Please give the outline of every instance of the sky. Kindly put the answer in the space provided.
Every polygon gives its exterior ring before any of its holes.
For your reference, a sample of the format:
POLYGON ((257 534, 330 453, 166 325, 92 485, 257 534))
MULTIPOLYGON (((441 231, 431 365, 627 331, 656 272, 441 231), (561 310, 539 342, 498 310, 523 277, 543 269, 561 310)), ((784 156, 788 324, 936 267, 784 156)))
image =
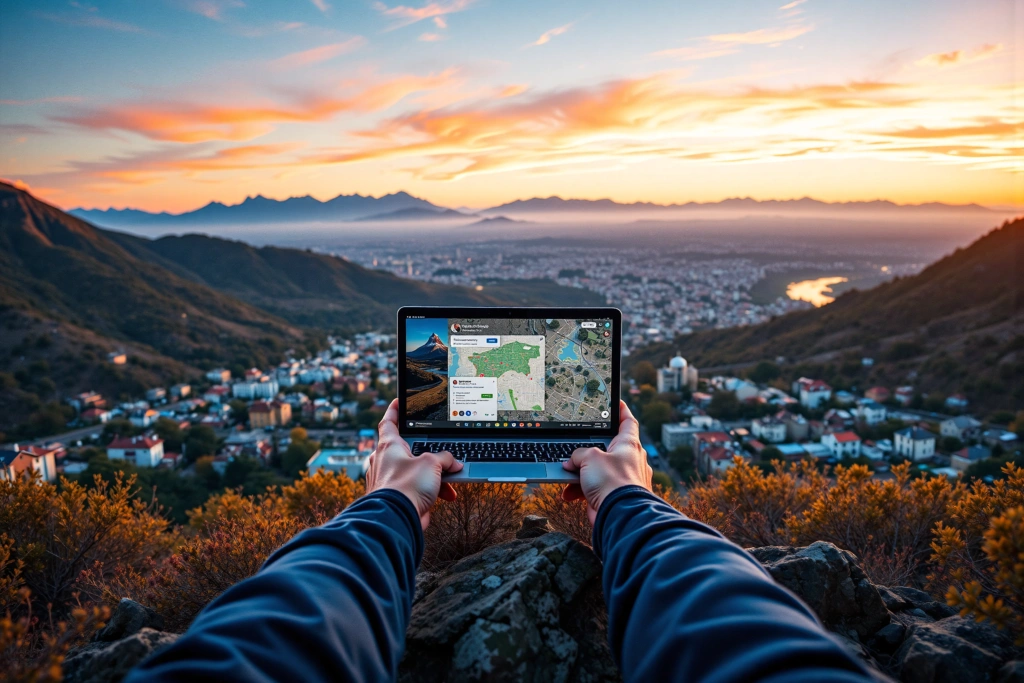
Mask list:
POLYGON ((416 349, 425 344, 432 334, 437 334, 440 339, 447 341, 448 337, 447 318, 408 318, 406 321, 406 339, 407 349, 411 351, 416 349))
POLYGON ((309 194, 324 201, 339 194, 383 194, 404 190, 444 206, 481 208, 535 195, 659 202, 715 201, 732 197, 968 203, 1024 209, 1024 116, 1020 110, 1024 67, 1024 0, 665 0, 647 1, 561 0, 289 0, 5 0, 0 9, 0 175, 65 208, 126 208, 181 212, 215 201, 233 204, 257 194, 278 199, 309 194))

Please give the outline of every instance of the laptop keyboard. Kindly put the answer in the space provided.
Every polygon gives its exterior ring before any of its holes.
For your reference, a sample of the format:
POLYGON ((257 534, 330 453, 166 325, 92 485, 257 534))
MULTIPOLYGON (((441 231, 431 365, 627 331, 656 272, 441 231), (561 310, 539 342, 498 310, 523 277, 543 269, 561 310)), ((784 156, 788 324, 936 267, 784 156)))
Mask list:
POLYGON ((513 441, 507 442, 493 441, 471 442, 462 441, 452 442, 424 442, 420 441, 411 443, 412 455, 419 455, 425 452, 433 452, 450 451, 456 459, 467 463, 480 462, 560 462, 569 458, 575 449, 601 445, 594 442, 531 442, 513 441))

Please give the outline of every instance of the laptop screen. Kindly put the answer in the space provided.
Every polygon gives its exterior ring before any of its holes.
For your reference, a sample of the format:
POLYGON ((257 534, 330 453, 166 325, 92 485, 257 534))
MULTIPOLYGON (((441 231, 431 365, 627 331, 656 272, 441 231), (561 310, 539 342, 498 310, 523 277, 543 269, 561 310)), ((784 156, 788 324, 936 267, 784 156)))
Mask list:
MULTIPOLYGON (((617 423, 618 383, 612 379, 617 376, 620 332, 618 312, 607 309, 576 309, 570 312, 585 315, 563 316, 570 310, 552 311, 552 317, 472 317, 477 314, 487 315, 486 310, 464 309, 466 315, 431 315, 430 309, 402 309, 400 327, 403 365, 400 385, 403 428, 419 430, 607 430, 617 423)), ((520 315, 535 313, 529 309, 521 309, 520 315)))

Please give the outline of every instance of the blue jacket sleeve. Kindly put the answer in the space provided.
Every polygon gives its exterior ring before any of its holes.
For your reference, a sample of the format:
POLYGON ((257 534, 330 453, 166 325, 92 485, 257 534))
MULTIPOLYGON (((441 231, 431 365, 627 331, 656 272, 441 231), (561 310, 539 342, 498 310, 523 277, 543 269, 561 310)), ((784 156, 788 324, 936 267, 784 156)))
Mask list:
POLYGON ((399 492, 382 489, 359 500, 326 525, 303 531, 273 554, 257 574, 233 586, 209 604, 177 642, 141 664, 126 678, 127 683, 157 683, 174 681, 257 682, 282 681, 394 681, 403 651, 415 584, 415 572, 423 551, 423 536, 418 516, 411 502, 399 492))
POLYGON ((603 562, 603 586, 609 612, 609 637, 612 650, 626 681, 696 681, 861 682, 873 680, 865 666, 826 633, 811 610, 792 593, 775 583, 754 558, 710 527, 689 519, 642 487, 626 486, 615 491, 602 503, 594 528, 594 549, 603 562))

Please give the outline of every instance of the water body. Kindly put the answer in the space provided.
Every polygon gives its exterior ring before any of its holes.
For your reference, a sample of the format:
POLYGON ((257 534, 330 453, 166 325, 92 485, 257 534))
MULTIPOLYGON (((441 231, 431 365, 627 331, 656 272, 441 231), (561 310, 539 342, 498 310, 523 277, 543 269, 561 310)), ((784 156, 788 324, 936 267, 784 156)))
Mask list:
POLYGON ((568 364, 579 362, 579 357, 577 351, 577 345, 571 341, 565 339, 564 345, 557 355, 560 362, 568 364))
POLYGON ((815 306, 820 307, 832 302, 834 298, 832 286, 838 284, 848 282, 848 277, 825 277, 816 279, 790 283, 787 288, 786 293, 791 300, 800 300, 809 302, 815 306))

